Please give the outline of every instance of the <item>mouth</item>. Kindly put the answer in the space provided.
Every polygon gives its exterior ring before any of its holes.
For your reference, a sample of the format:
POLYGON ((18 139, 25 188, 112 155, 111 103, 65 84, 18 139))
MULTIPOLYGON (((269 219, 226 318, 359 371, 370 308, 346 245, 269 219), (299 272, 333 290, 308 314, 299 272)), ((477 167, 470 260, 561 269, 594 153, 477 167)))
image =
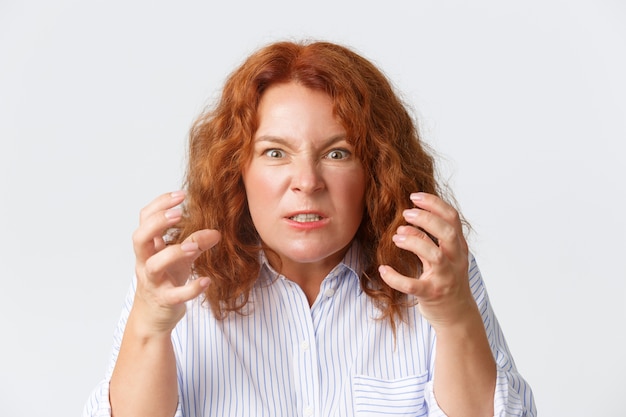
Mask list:
POLYGON ((314 222, 322 220, 323 217, 317 214, 311 213, 302 213, 292 216, 290 216, 289 219, 296 222, 301 223, 307 223, 314 222))

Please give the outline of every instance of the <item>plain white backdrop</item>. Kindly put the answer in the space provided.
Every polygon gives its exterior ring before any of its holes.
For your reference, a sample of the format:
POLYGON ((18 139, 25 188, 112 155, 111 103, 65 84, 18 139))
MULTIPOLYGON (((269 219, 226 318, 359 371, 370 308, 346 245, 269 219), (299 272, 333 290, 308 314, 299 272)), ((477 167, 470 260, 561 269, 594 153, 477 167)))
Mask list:
POLYGON ((158 194, 180 188, 183 173, 187 131, 194 118, 219 90, 225 77, 253 50, 267 42, 284 39, 325 39, 349 45, 376 63, 386 72, 418 117, 424 139, 439 151, 443 178, 447 179, 474 231, 469 239, 519 369, 533 386, 540 416, 623 416, 626 339, 626 202, 624 158, 626 147, 626 5, 620 0, 440 1, 220 1, 32 1, 0 0, 0 176, 2 233, 0 237, 0 416, 79 416, 87 396, 106 371, 112 333, 135 265, 130 241, 141 208, 158 194))

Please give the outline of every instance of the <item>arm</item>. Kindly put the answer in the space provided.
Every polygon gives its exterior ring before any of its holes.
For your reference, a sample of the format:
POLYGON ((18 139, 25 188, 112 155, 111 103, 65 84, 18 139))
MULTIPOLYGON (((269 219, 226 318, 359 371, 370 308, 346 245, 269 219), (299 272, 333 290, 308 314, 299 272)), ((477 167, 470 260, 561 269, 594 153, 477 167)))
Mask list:
POLYGON ((468 310, 467 317, 454 324, 447 326, 442 326, 435 330, 437 336, 434 378, 434 392, 438 405, 450 416, 481 416, 490 417, 494 415, 494 397, 496 381, 496 365, 488 342, 483 324, 477 309, 473 312, 468 310))
POLYGON ((458 213, 452 207, 433 195, 418 193, 411 196, 416 208, 405 211, 404 216, 409 225, 399 227, 393 241, 398 247, 415 253, 422 261, 423 271, 418 279, 402 276, 389 266, 380 266, 381 277, 393 288, 416 297, 422 314, 430 323, 436 334, 436 355, 433 381, 435 398, 441 410, 449 416, 493 416, 497 368, 479 309, 471 292, 468 275, 469 254, 458 213), (437 238, 437 245, 422 229, 437 238))
POLYGON ((151 333, 143 324, 134 306, 128 320, 119 354, 110 383, 110 397, 112 416, 121 417, 128 415, 163 416, 172 417, 175 413, 178 400, 175 358, 169 333, 151 333))
POLYGON ((138 416, 173 416, 178 403, 176 360, 171 340, 171 332, 185 313, 185 302, 198 296, 210 284, 207 278, 188 281, 193 261, 205 250, 213 246, 219 239, 219 232, 206 230, 195 232, 181 244, 166 246, 162 236, 165 231, 181 220, 182 212, 175 207, 184 200, 184 193, 179 192, 160 196, 142 210, 139 227, 133 236, 133 244, 136 257, 136 267, 137 287, 109 385, 109 394, 111 413, 114 417, 138 416))
POLYGON ((122 339, 128 339, 127 324, 129 320, 130 312, 133 307, 137 286, 136 280, 133 280, 132 285, 127 294, 121 316, 116 327, 113 338, 112 353, 108 370, 105 377, 97 386, 93 391, 85 405, 82 416, 85 417, 111 417, 110 386, 111 378, 114 370, 119 370, 118 362, 118 358, 121 351, 122 339))

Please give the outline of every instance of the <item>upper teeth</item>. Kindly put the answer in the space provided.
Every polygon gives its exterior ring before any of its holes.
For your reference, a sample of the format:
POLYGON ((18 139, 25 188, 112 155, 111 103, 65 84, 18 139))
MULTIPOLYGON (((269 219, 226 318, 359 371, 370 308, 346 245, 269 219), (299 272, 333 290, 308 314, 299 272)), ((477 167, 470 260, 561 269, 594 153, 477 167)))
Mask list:
POLYGON ((298 215, 290 217, 290 219, 295 221, 298 222, 312 222, 316 221, 321 220, 321 216, 320 216, 316 214, 298 214, 298 215))

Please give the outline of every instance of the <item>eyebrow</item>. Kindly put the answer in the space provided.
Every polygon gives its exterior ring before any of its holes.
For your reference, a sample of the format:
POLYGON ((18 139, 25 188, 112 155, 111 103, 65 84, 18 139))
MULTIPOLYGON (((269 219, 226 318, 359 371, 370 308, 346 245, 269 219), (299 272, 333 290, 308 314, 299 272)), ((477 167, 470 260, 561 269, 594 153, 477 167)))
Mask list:
MULTIPOLYGON (((279 144, 285 146, 290 146, 290 141, 284 138, 270 135, 265 135, 254 139, 254 143, 263 142, 269 142, 279 144)), ((343 133, 336 135, 332 136, 323 143, 321 147, 326 148, 338 142, 343 141, 347 141, 347 136, 343 133)))

